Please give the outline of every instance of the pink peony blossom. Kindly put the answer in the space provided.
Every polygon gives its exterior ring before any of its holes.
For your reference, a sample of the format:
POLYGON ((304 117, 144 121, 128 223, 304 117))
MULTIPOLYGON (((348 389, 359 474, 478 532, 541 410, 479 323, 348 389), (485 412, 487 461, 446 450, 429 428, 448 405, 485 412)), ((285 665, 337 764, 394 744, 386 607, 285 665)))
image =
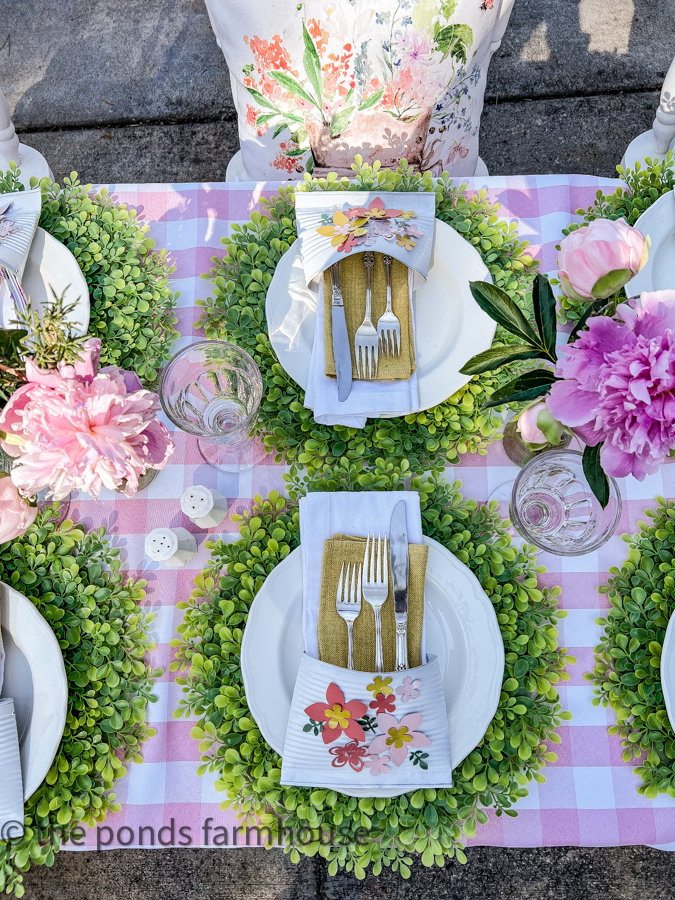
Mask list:
POLYGON ((0 544, 10 541, 24 533, 35 520, 38 511, 36 506, 30 506, 18 493, 16 488, 9 476, 2 474, 0 478, 0 544))
POLYGON ((155 418, 160 406, 155 394, 142 388, 136 375, 112 366, 98 372, 100 344, 99 339, 90 339, 85 345, 81 361, 71 366, 59 365, 58 371, 43 372, 28 360, 26 371, 29 382, 14 393, 0 415, 0 429, 7 435, 1 442, 6 452, 17 458, 11 474, 12 481, 26 497, 48 488, 53 498, 62 499, 74 490, 85 490, 97 499, 102 486, 114 490, 123 486, 125 495, 132 496, 138 488, 138 479, 150 468, 163 469, 174 448, 168 430, 155 418))
POLYGON ((562 380, 554 383, 547 399, 548 409, 559 421, 570 427, 592 447, 604 441, 599 459, 606 474, 621 477, 632 474, 639 480, 656 471, 670 451, 675 448, 675 289, 641 294, 641 298, 618 306, 617 313, 623 322, 600 316, 589 319, 588 327, 572 345, 561 348, 556 374, 562 380))
POLYGON ((649 240, 624 220, 595 219, 590 223, 571 233, 561 243, 558 258, 559 275, 565 293, 568 297, 582 301, 609 297, 638 273, 648 260, 649 240))

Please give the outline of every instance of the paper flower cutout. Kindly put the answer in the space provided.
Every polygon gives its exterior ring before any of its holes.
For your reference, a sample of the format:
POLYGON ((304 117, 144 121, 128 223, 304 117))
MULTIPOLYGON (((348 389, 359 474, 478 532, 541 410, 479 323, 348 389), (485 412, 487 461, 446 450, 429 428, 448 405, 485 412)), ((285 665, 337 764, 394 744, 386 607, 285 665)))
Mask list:
POLYGON ((367 690, 376 696, 381 693, 385 695, 393 694, 393 690, 390 686, 392 679, 390 676, 384 679, 379 675, 374 677, 373 683, 367 685, 367 690))
POLYGON ((392 715, 385 713, 378 715, 378 726, 383 733, 375 738, 371 743, 368 749, 368 754, 388 752, 391 760, 396 766, 400 766, 406 758, 410 748, 430 746, 432 742, 427 736, 416 730, 420 725, 422 720, 422 713, 412 713, 405 716, 399 721, 392 715))
POLYGON ((336 247, 340 250, 344 249, 341 245, 347 243, 350 237, 353 238, 366 234, 366 230, 362 226, 366 223, 367 219, 359 218, 352 220, 341 211, 337 211, 333 216, 333 224, 327 225, 323 225, 317 228, 317 232, 323 236, 330 237, 332 246, 336 247))
POLYGON ((370 708, 376 710, 378 714, 381 713, 392 713, 395 709, 395 699, 393 695, 388 696, 382 693, 376 695, 373 701, 369 703, 370 708))
POLYGON ((352 218, 374 219, 395 218, 402 214, 402 210, 392 209, 386 209, 382 200, 378 197, 371 201, 368 207, 353 207, 347 210, 347 214, 352 218))
POLYGON ((329 754, 335 757, 330 764, 334 767, 342 767, 348 764, 354 771, 359 772, 364 768, 364 762, 363 758, 367 752, 366 747, 359 747, 355 740, 343 746, 330 748, 329 754))
POLYGON ((400 213, 400 217, 406 220, 417 217, 416 213, 413 211, 403 211, 400 213))
POLYGON ((422 237, 424 233, 414 223, 406 225, 403 233, 408 235, 412 237, 422 237))
POLYGON ((355 699, 346 704, 343 692, 335 683, 330 683, 326 692, 326 702, 313 703, 304 710, 309 717, 317 722, 323 722, 322 738, 325 744, 331 743, 338 739, 343 732, 350 738, 359 742, 365 742, 365 733, 356 720, 360 718, 367 712, 367 705, 355 699))
MULTIPOLYGON (((417 679, 413 681, 408 675, 403 680, 403 684, 396 688, 396 694, 398 694, 402 703, 405 703, 412 699, 416 699, 419 695, 419 689, 421 686, 421 681, 417 680, 417 679)), ((382 710, 382 712, 389 712, 392 710, 382 710)))
POLYGON ((400 234, 397 238, 397 246, 404 248, 408 251, 412 251, 413 247, 416 247, 416 242, 407 234, 400 234))
POLYGON ((363 760, 363 766, 370 769, 370 774, 374 777, 380 774, 388 774, 389 770, 389 765, 390 760, 388 756, 379 756, 376 754, 372 754, 363 760))

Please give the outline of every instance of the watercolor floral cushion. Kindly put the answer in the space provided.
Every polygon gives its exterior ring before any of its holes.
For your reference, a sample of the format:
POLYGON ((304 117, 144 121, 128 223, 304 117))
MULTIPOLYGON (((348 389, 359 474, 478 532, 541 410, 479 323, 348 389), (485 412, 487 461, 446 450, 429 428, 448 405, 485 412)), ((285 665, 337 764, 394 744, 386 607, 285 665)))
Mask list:
POLYGON ((292 701, 282 762, 281 784, 313 787, 332 787, 345 793, 357 788, 361 796, 370 787, 375 792, 387 788, 411 790, 417 786, 448 787, 453 783, 446 708, 437 660, 434 656, 426 665, 403 671, 376 675, 333 666, 304 654, 301 661, 292 701))
POLYGON ((416 171, 431 171, 435 176, 445 169, 456 175, 474 175, 478 156, 478 133, 491 47, 497 46, 515 0, 320 0, 206 0, 212 25, 229 67, 239 122, 239 133, 245 170, 250 179, 302 178, 305 172, 352 174, 350 166, 356 152, 367 162, 392 167, 405 158, 416 171))

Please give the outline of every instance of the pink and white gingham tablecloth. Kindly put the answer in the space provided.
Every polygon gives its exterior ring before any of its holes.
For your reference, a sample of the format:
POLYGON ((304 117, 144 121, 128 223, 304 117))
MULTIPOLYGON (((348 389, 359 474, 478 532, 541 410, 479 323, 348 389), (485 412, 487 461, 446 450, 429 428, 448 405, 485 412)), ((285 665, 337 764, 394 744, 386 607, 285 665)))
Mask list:
MULTIPOLYGON (((209 558, 203 542, 208 538, 236 539, 237 531, 230 514, 250 509, 253 496, 283 489, 284 467, 266 463, 240 476, 225 476, 203 464, 191 436, 175 433, 176 450, 167 467, 138 499, 127 499, 105 491, 97 503, 85 495, 71 503, 71 515, 91 527, 105 525, 129 575, 149 581, 145 606, 154 612, 153 635, 157 645, 150 661, 166 670, 155 689, 159 701, 149 707, 149 718, 158 734, 144 745, 144 764, 130 764, 128 773, 115 788, 123 810, 108 817, 103 828, 89 830, 77 849, 129 846, 245 846, 246 839, 233 813, 218 808, 223 796, 214 789, 212 776, 197 777, 200 750, 190 735, 192 723, 171 717, 182 693, 168 669, 173 654, 169 645, 183 616, 176 603, 190 594, 193 579, 209 558), (189 567, 169 571, 143 557, 144 536, 152 527, 187 525, 196 534, 199 551, 189 567), (219 534, 201 534, 180 512, 179 497, 193 482, 215 487, 229 499, 230 511, 219 534)), ((548 571, 541 581, 562 586, 561 604, 569 613, 560 626, 560 641, 578 661, 569 668, 572 679, 561 688, 562 705, 574 715, 560 730, 561 744, 552 746, 559 759, 545 768, 546 784, 528 784, 529 795, 517 804, 518 818, 491 816, 471 844, 519 847, 562 845, 599 846, 637 844, 665 845, 675 841, 675 800, 662 795, 652 802, 637 794, 633 765, 622 763, 619 737, 609 737, 606 726, 614 721, 612 712, 592 705, 593 686, 582 677, 590 669, 601 629, 593 622, 608 606, 605 596, 596 592, 612 565, 620 565, 628 552, 620 533, 632 532, 657 495, 675 496, 675 466, 667 466, 641 483, 627 478, 622 485, 624 509, 617 535, 598 551, 572 560, 541 554, 548 571)), ((113 198, 137 209, 140 220, 148 223, 158 248, 166 247, 176 268, 173 285, 180 293, 177 349, 202 335, 193 326, 200 313, 194 302, 209 295, 210 285, 199 276, 211 267, 211 256, 224 254, 220 239, 230 233, 232 223, 247 220, 263 192, 275 185, 218 184, 110 185, 113 198)), ((491 200, 501 203, 500 215, 517 223, 520 236, 529 240, 544 272, 553 272, 562 229, 575 219, 573 211, 590 206, 599 187, 611 191, 618 182, 590 176, 548 176, 469 178, 469 189, 486 187, 491 200)), ((462 480, 465 495, 483 502, 502 484, 513 479, 514 470, 496 442, 485 457, 468 454, 448 475, 462 480)))

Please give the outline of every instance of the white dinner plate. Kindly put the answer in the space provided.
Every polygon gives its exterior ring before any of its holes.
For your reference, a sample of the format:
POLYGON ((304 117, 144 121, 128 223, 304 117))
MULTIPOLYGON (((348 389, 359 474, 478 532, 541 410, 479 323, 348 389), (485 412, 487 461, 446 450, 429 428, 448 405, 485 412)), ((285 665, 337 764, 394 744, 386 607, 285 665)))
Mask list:
POLYGON ((4 583, 0 583, 0 619, 5 657, 4 678, 0 697, 13 699, 18 731, 25 800, 29 798, 41 784, 49 771, 62 738, 66 720, 68 691, 66 672, 60 647, 53 631, 31 601, 4 583))
POLYGON ((643 291, 675 289, 675 190, 661 197, 641 215, 634 226, 645 235, 650 235, 651 243, 648 261, 640 272, 626 284, 626 292, 629 297, 637 296, 643 291))
MULTIPOLYGON (((504 648, 494 608, 473 573, 443 546, 430 538, 423 537, 429 548, 425 587, 425 621, 427 653, 438 657, 447 710, 452 763, 455 769, 482 739, 497 709, 504 672, 504 648)), ((242 641, 241 666, 248 705, 266 741, 282 756, 295 681, 304 647, 302 619, 302 560, 300 546, 272 571, 252 603, 242 641)), ((354 796, 395 796, 406 791, 383 786, 378 790, 372 787, 345 791, 354 796)))
MULTIPOLYGON (((470 376, 462 375, 459 370, 473 356, 491 347, 496 324, 475 302, 469 288, 469 281, 493 281, 478 251, 449 225, 437 219, 428 281, 413 292, 416 339, 416 360, 419 383, 420 410, 428 409, 444 401, 470 380, 470 376)), ((266 315, 271 343, 283 368, 303 389, 307 388, 311 353, 314 339, 319 288, 311 289, 306 286, 299 242, 295 242, 279 261, 266 296, 266 315)))
MULTIPOLYGON (((64 301, 67 305, 77 301, 76 307, 68 317, 68 321, 72 323, 73 332, 78 335, 87 334, 90 317, 90 305, 88 285, 76 259, 67 247, 43 229, 38 227, 31 245, 21 281, 26 296, 30 297, 34 309, 42 311, 46 304, 53 301, 52 287, 58 297, 66 289, 64 301)), ((16 327, 10 325, 12 317, 4 313, 4 327, 16 327)))
POLYGON ((660 669, 662 688, 666 709, 671 726, 675 729, 675 615, 671 615, 667 628, 661 655, 660 669))

